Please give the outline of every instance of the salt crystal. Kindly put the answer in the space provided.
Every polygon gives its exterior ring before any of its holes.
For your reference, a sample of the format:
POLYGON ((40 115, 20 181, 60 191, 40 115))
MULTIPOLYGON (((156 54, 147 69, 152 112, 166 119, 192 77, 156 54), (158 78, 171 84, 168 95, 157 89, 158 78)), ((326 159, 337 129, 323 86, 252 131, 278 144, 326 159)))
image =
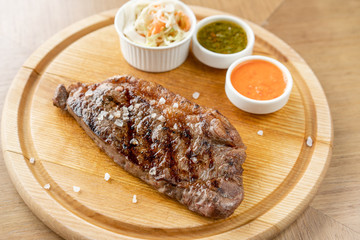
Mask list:
POLYGON ((51 186, 49 185, 51 184, 45 184, 43 188, 47 190, 49 190, 51 186))
POLYGON ((178 103, 174 103, 173 106, 174 108, 178 108, 179 104, 178 106, 178 103))
POLYGON ((158 145, 156 143, 152 143, 150 147, 152 150, 156 148, 155 147, 158 145))
POLYGON ((153 118, 157 117, 156 116, 156 113, 152 113, 151 116, 153 118))
POLYGON ((131 104, 128 108, 129 111, 132 111, 134 108, 133 104, 132 106, 131 104))
POLYGON ((136 108, 134 109, 138 109, 139 108, 141 104, 137 103, 137 105, 136 103, 134 107, 136 108))
POLYGON ((159 101, 159 104, 164 104, 166 101, 162 96, 159 101))
POLYGON ((133 195, 132 203, 137 203, 137 199, 136 195, 133 195))
POLYGON ((89 96, 93 95, 93 91, 92 90, 88 90, 85 94, 85 96, 89 96))
POLYGON ((119 86, 115 88, 115 90, 120 92, 124 90, 125 89, 121 86, 119 86))
POLYGON ((306 142, 307 146, 312 147, 313 143, 313 141, 311 137, 310 136, 308 137, 306 142))
POLYGON ((103 99, 101 98, 97 98, 96 101, 96 105, 101 105, 103 101, 103 99))
POLYGON ((161 115, 158 117, 158 119, 159 121, 164 122, 165 122, 165 117, 161 115))
POLYGON ((110 120, 112 120, 114 117, 111 113, 108 118, 110 120))
POLYGON ((150 103, 150 105, 155 105, 156 101, 155 103, 155 100, 151 100, 150 103))
POLYGON ((104 179, 106 180, 104 181, 108 181, 110 178, 111 177, 109 173, 105 173, 104 179))
POLYGON ((138 140, 137 140, 134 138, 130 140, 130 144, 134 145, 138 145, 139 144, 138 140))
POLYGON ((173 127, 176 131, 178 128, 177 123, 175 123, 173 127))
POLYGON ((101 111, 98 117, 98 120, 101 121, 105 118, 103 117, 106 117, 108 113, 109 112, 103 111, 101 111))
POLYGON ((129 120, 129 116, 124 115, 123 118, 124 122, 125 121, 129 120))
POLYGON ((149 170, 149 174, 153 176, 156 175, 156 167, 154 167, 149 170))
POLYGON ((73 191, 77 193, 80 191, 80 187, 76 186, 73 186, 73 191))
POLYGON ((127 115, 129 114, 128 109, 126 106, 123 106, 122 109, 124 114, 127 115))
POLYGON ((113 114, 116 118, 120 118, 121 114, 121 112, 119 111, 114 112, 113 114))
POLYGON ((263 130, 260 130, 256 133, 260 136, 263 136, 263 130))
POLYGON ((197 158, 196 157, 192 157, 190 158, 193 163, 197 163, 197 158))
POLYGON ((35 163, 35 159, 33 157, 29 159, 29 161, 32 165, 33 164, 35 163))
POLYGON ((192 96, 194 99, 198 99, 200 95, 200 93, 198 92, 194 92, 192 96))
POLYGON ((113 123, 119 127, 123 127, 123 121, 119 119, 118 119, 113 123))

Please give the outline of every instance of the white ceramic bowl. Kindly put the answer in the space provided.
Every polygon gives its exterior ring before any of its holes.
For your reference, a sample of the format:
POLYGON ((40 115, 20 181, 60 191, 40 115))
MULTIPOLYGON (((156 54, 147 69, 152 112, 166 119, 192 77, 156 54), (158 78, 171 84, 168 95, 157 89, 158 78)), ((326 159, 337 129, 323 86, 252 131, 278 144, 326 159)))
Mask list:
POLYGON ((181 65, 187 58, 190 46, 191 37, 196 27, 196 17, 190 8, 180 1, 174 0, 174 1, 183 11, 189 18, 191 22, 191 27, 188 33, 190 33, 181 41, 168 46, 152 47, 143 46, 133 42, 124 35, 123 30, 125 25, 126 17, 125 17, 131 7, 132 4, 136 4, 137 0, 131 0, 124 4, 118 11, 116 15, 114 24, 120 39, 120 45, 123 56, 129 64, 138 69, 149 72, 160 72, 169 71, 181 65))
POLYGON ((192 38, 192 51, 198 60, 207 65, 215 68, 224 69, 228 68, 234 61, 242 57, 251 55, 253 51, 253 47, 255 42, 255 37, 253 31, 249 25, 244 21, 236 17, 225 15, 216 15, 205 18, 198 22, 195 32, 192 38), (247 45, 245 49, 239 52, 231 54, 226 54, 216 53, 209 50, 202 46, 199 42, 197 38, 197 34, 200 29, 204 26, 211 23, 217 21, 228 21, 233 22, 241 26, 245 30, 247 37, 247 45))
POLYGON ((236 61, 231 65, 227 71, 226 75, 225 90, 227 96, 232 103, 237 107, 244 111, 257 114, 266 114, 274 112, 282 108, 288 101, 292 88, 293 84, 293 80, 291 75, 289 71, 283 64, 276 60, 272 58, 261 56, 254 55, 241 58, 236 61), (236 91, 231 82, 230 76, 235 67, 251 60, 263 60, 271 63, 278 67, 282 71, 286 85, 285 89, 283 94, 276 98, 269 100, 255 100, 244 96, 237 91, 236 91))

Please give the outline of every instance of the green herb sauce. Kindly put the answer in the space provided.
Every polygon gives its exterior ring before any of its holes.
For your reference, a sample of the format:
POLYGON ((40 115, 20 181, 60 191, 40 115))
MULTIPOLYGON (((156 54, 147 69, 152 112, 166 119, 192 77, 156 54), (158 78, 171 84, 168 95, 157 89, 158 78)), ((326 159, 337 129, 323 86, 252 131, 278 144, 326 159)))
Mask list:
POLYGON ((226 54, 230 54, 238 52, 246 48, 247 44, 247 37, 245 32, 243 28, 237 24, 229 21, 217 21, 204 26, 198 31, 197 38, 200 44, 205 48, 211 51, 218 53, 226 54))

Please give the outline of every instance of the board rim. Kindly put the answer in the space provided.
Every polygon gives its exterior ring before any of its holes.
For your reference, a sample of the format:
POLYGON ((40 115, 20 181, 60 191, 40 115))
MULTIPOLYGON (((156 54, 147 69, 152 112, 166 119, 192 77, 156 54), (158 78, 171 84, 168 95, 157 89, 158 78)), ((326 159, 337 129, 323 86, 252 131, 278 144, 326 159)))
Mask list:
MULTIPOLYGON (((78 31, 86 31, 87 28, 105 26, 109 21, 113 22, 113 17, 114 10, 111 10, 94 15, 78 22, 61 31, 47 41, 37 50, 29 58, 24 64, 15 78, 8 93, 4 106, 2 118, 2 149, 7 169, 12 180, 18 192, 32 211, 36 213, 39 218, 52 229, 60 235, 64 237, 91 238, 92 235, 84 235, 72 227, 60 221, 57 217, 52 215, 42 208, 36 202, 30 195, 24 184, 23 176, 19 176, 12 160, 15 156, 9 156, 14 154, 18 157, 25 157, 21 151, 21 148, 16 151, 9 150, 8 143, 6 138, 5 129, 15 127, 10 122, 7 116, 8 110, 14 107, 13 94, 20 85, 24 90, 27 84, 31 84, 30 78, 41 74, 41 69, 45 69, 47 53, 51 52, 56 48, 61 49, 62 44, 68 44, 78 31), (28 77, 24 82, 23 74, 28 77)), ((255 24, 250 23, 256 33, 260 31, 264 36, 271 36, 276 39, 276 43, 291 53, 287 58, 295 60, 292 64, 300 66, 305 66, 308 71, 307 75, 314 85, 322 94, 322 96, 315 96, 326 103, 325 108, 317 109, 317 111, 323 111, 328 116, 327 121, 327 125, 328 129, 321 129, 317 126, 317 134, 321 131, 321 138, 316 140, 328 150, 327 157, 316 164, 322 164, 321 170, 317 174, 317 179, 311 179, 314 183, 311 188, 307 189, 307 197, 304 197, 302 202, 297 203, 293 210, 284 217, 279 217, 278 220, 268 223, 270 227, 260 228, 256 237, 270 237, 278 233, 295 220, 298 215, 305 209, 315 194, 318 187, 325 174, 330 161, 332 148, 333 136, 332 122, 329 107, 324 93, 318 80, 310 68, 306 63, 293 49, 280 39, 266 30, 255 24)), ((107 233, 109 237, 119 237, 119 235, 96 226, 94 226, 82 219, 78 219, 86 227, 90 227, 103 233, 107 233)), ((227 13, 207 8, 195 6, 191 6, 194 12, 217 14, 227 14, 227 13)), ((260 227, 255 224, 256 221, 267 223, 267 215, 276 214, 275 206, 259 218, 252 221, 252 227, 260 227)), ((51 197, 45 190, 40 193, 44 199, 51 201, 51 197)), ((302 181, 300 180, 289 194, 295 191, 295 187, 300 187, 302 181)), ((306 172, 301 176, 306 179, 306 174, 312 162, 310 162, 306 172)), ((313 153, 315 155, 318 145, 313 146, 313 153)), ((288 195, 280 201, 278 205, 285 202, 288 195)), ((76 218, 74 214, 68 212, 69 217, 76 218)), ((64 211, 69 211, 58 204, 58 207, 64 211)), ((124 238, 132 239, 132 237, 120 235, 124 238)), ((20 102, 22 94, 16 100, 20 102)), ((311 87, 308 91, 312 92, 311 87)), ((24 161, 25 167, 27 163, 24 161)), ((19 136, 17 140, 20 141, 19 136)), ((231 230, 236 231, 237 229, 231 230)))

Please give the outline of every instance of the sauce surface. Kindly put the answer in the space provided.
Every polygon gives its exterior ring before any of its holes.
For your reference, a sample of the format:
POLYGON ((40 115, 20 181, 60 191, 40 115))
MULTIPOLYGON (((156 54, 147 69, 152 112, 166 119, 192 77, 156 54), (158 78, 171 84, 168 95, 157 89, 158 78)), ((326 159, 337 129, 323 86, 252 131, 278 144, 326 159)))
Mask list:
POLYGON ((232 84, 237 91, 244 96, 256 100, 268 100, 276 98, 280 96, 284 92, 286 85, 282 71, 278 67, 271 63, 266 61, 260 60, 253 60, 239 65, 232 71, 230 79, 232 84))
POLYGON ((229 54, 235 53, 241 51, 246 48, 247 44, 247 36, 243 28, 239 25, 235 23, 228 21, 217 21, 208 24, 204 26, 198 31, 197 38, 200 44, 207 49, 216 53, 229 54))

